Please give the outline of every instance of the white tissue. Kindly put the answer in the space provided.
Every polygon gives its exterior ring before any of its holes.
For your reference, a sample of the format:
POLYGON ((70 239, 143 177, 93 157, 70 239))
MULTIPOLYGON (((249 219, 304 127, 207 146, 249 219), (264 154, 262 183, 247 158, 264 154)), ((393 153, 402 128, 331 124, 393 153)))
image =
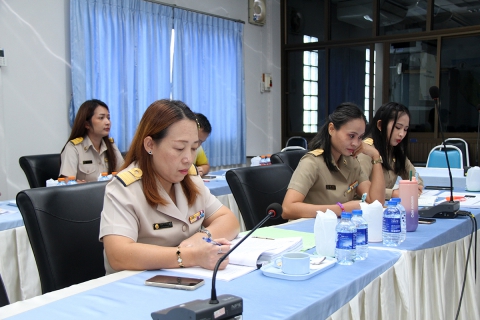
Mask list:
POLYGON ((379 201, 375 200, 374 202, 370 204, 363 202, 360 203, 361 208, 363 213, 363 217, 364 217, 368 224, 368 242, 382 242, 382 236, 383 214, 384 209, 383 206, 379 201))
POLYGON ((336 235, 336 226, 338 222, 337 216, 334 212, 329 209, 328 208, 326 212, 318 211, 316 217, 315 221, 314 230, 316 249, 317 254, 321 256, 335 257, 336 235))

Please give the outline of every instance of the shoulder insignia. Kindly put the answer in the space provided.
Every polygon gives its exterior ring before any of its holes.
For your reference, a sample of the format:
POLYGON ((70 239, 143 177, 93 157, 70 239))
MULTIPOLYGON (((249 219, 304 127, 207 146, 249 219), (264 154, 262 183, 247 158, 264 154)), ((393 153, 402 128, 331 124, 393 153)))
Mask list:
POLYGON ((324 152, 324 150, 322 149, 316 149, 307 153, 314 155, 315 156, 319 156, 323 154, 324 152))
POLYGON ((371 146, 373 146, 373 142, 374 142, 372 138, 368 138, 362 141, 366 142, 365 143, 371 146))
POLYGON ((70 140, 74 145, 78 145, 79 144, 84 140, 83 137, 80 137, 70 140))
POLYGON ((111 143, 114 143, 114 138, 110 137, 109 140, 111 143))
POLYGON ((188 171, 188 174, 191 175, 196 175, 194 176, 198 175, 198 171, 195 165, 192 164, 188 171))
POLYGON ((136 181, 140 180, 143 174, 142 170, 138 168, 133 168, 127 171, 123 171, 117 174, 116 177, 125 187, 129 186, 131 184, 136 181))

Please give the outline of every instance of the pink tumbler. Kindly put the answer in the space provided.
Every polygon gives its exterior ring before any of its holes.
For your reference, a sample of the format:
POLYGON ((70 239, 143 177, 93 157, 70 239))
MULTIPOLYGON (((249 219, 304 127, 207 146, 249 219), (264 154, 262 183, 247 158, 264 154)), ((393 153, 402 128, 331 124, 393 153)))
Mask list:
POLYGON ((401 203, 404 207, 406 211, 406 231, 411 232, 416 230, 418 226, 418 182, 415 180, 412 181, 408 180, 400 180, 399 185, 399 196, 401 199, 401 203))

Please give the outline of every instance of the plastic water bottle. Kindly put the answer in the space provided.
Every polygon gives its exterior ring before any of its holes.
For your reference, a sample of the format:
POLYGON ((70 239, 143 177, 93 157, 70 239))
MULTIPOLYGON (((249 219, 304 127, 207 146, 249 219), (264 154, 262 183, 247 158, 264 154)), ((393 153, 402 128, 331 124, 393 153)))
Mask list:
POLYGON ((69 176, 68 179, 69 179, 67 183, 65 184, 70 185, 75 185, 77 184, 76 177, 74 176, 69 176))
POLYGON ((398 209, 396 201, 388 201, 388 207, 384 210, 383 223, 383 244, 386 246, 399 246, 401 238, 401 214, 399 209, 398 209))
POLYGON ((263 154, 261 157, 260 164, 259 162, 260 166, 265 166, 267 165, 267 161, 265 156, 263 154))
POLYGON ((271 165, 270 155, 271 156, 270 154, 269 154, 265 156, 265 159, 266 165, 271 165))
POLYGON ((353 210, 352 213, 353 215, 351 220, 355 225, 357 230, 356 237, 356 260, 365 260, 368 256, 368 225, 367 221, 363 218, 362 214, 362 210, 353 210))
POLYGON ((65 178, 61 177, 63 178, 58 178, 58 181, 57 186, 64 186, 66 185, 65 180, 65 178))
POLYGON ((338 264, 345 265, 350 265, 355 262, 356 254, 356 233, 357 231, 355 225, 351 220, 352 214, 347 212, 342 212, 341 217, 341 221, 337 225, 336 230, 337 234, 336 241, 336 248, 335 253, 338 264))
POLYGON ((404 241, 405 241, 406 237, 407 230, 406 217, 406 210, 401 203, 401 199, 399 198, 393 198, 390 200, 396 201, 397 203, 397 207, 400 211, 401 215, 401 238, 400 243, 404 241))
POLYGON ((108 173, 106 172, 102 172, 100 177, 99 177, 98 181, 109 181, 110 179, 108 177, 108 173))

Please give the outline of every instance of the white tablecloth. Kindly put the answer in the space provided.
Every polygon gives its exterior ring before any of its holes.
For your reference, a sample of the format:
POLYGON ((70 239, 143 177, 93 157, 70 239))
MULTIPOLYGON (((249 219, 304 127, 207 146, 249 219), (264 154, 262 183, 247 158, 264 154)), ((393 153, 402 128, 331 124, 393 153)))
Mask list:
MULTIPOLYGON (((389 319, 422 320, 426 319, 445 320, 451 320, 455 318, 459 301, 451 297, 460 297, 470 235, 462 239, 434 248, 415 251, 405 251, 395 265, 369 284, 353 299, 327 319, 332 320, 376 320, 389 319)), ((458 319, 469 320, 480 319, 480 274, 475 284, 474 267, 474 256, 472 251, 470 258, 464 295, 458 319)), ((480 260, 477 256, 477 266, 480 260)), ((476 245, 480 245, 480 238, 476 245)))

